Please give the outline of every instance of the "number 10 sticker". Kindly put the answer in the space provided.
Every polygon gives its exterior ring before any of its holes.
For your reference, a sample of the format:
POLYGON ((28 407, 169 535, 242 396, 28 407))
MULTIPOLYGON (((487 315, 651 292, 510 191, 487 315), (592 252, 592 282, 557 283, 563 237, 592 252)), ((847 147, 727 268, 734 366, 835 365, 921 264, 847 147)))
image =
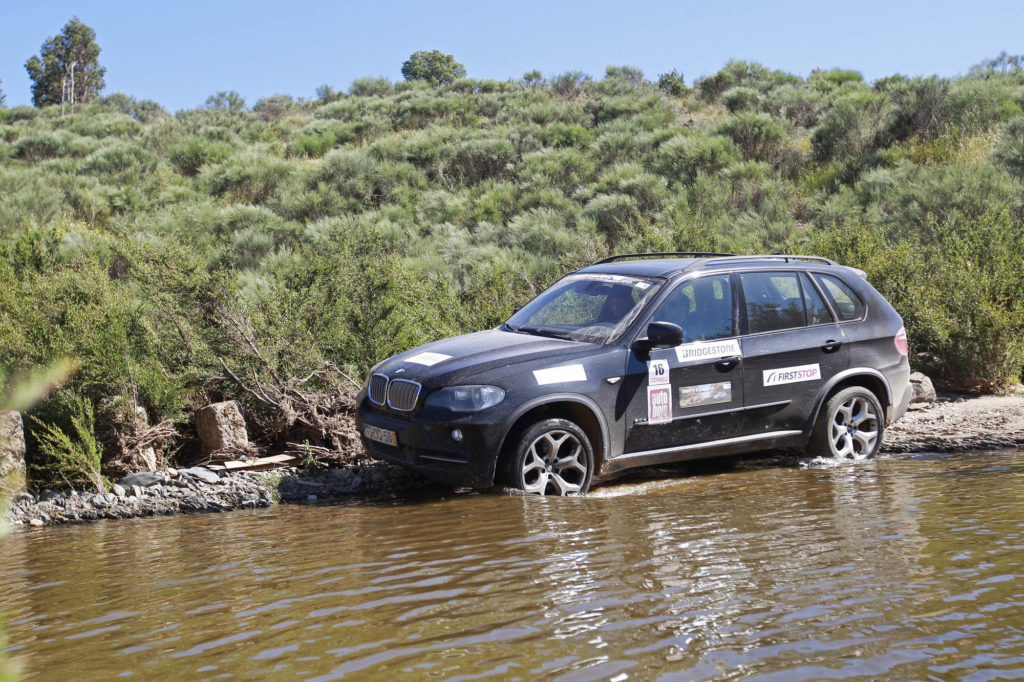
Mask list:
POLYGON ((670 377, 668 361, 663 358, 658 360, 653 360, 648 363, 649 371, 649 386, 670 385, 670 377))

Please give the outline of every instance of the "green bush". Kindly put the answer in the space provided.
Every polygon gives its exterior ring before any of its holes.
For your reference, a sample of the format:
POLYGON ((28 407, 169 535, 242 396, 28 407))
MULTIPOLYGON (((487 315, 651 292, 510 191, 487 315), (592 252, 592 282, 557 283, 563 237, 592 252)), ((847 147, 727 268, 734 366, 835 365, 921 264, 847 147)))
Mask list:
POLYGON ((672 138, 660 146, 655 163, 659 172, 669 179, 689 183, 694 181, 699 173, 714 174, 738 158, 739 150, 730 138, 719 135, 681 135, 672 138))
POLYGON ((168 151, 168 158, 172 165, 183 175, 187 177, 192 177, 198 174, 204 165, 220 163, 227 159, 233 151, 229 144, 196 137, 192 137, 171 147, 168 151))
POLYGON ((1018 116, 1000 127, 993 149, 992 155, 993 161, 1019 180, 1024 181, 1024 116, 1018 116))
POLYGON ((787 139, 786 129, 783 125, 765 116, 741 113, 725 120, 717 126, 716 133, 731 139, 747 158, 775 164, 781 159, 782 151, 787 139))
POLYGON ((214 196, 226 196, 239 203, 260 204, 269 199, 283 180, 290 174, 291 168, 287 163, 278 158, 258 153, 246 153, 234 157, 229 161, 214 165, 203 165, 199 178, 214 196))
POLYGON ((95 417, 93 405, 88 398, 62 393, 70 413, 70 434, 59 426, 34 420, 38 428, 33 428, 32 433, 38 445, 40 462, 32 467, 32 476, 36 484, 57 487, 69 486, 73 488, 90 487, 97 492, 103 493, 107 491, 108 484, 101 472, 103 449, 95 434, 95 417))

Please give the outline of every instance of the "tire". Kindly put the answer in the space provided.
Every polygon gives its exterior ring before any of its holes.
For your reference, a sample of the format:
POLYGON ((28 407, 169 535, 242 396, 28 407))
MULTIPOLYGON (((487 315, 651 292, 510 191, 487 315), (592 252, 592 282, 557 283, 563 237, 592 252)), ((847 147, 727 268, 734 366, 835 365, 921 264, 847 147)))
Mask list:
POLYGON ((862 459, 874 457, 881 447, 885 426, 882 405, 871 391, 863 387, 853 386, 840 391, 827 400, 815 424, 806 451, 813 456, 839 458, 862 459))
POLYGON ((577 424, 564 419, 553 418, 540 421, 529 427, 518 440, 509 460, 507 479, 511 486, 530 494, 547 495, 583 495, 588 491, 592 480, 594 465, 593 449, 585 433, 577 424))

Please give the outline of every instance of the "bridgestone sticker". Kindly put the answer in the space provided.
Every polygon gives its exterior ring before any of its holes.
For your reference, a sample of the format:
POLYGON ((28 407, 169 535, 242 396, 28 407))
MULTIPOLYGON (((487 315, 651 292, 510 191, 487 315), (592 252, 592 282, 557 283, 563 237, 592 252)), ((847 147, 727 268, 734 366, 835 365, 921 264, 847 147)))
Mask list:
POLYGON ((670 384, 670 371, 668 361, 663 358, 658 360, 653 360, 648 363, 649 371, 649 386, 667 385, 670 384))
POLYGON ((677 359, 680 363, 691 363, 709 360, 715 360, 726 357, 742 355, 739 341, 735 339, 707 342, 696 342, 675 347, 677 359))
POLYGON ((799 366, 763 371, 763 386, 771 386, 801 382, 820 380, 821 376, 819 363, 809 365, 799 366))
POLYGON ((648 387, 648 424, 655 424, 672 422, 671 386, 656 386, 654 387, 648 387))
POLYGON ((580 364, 575 364, 532 371, 536 380, 539 385, 587 381, 587 378, 584 367, 580 364))
POLYGON ((731 402, 732 398, 731 391, 731 382, 718 382, 678 388, 678 404, 680 408, 685 408, 731 402))
POLYGON ((406 362, 428 366, 432 366, 438 363, 451 358, 451 356, 443 354, 431 352, 422 352, 405 360, 406 362))

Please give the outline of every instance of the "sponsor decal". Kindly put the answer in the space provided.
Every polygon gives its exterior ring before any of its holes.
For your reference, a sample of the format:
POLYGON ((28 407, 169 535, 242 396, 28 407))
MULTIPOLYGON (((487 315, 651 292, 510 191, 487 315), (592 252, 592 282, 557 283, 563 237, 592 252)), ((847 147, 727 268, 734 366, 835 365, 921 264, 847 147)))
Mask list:
POLYGON ((587 378, 584 367, 580 364, 574 364, 532 371, 536 380, 539 385, 574 382, 587 381, 587 378))
POLYGON ((443 354, 431 352, 422 352, 405 360, 406 362, 428 366, 432 366, 438 363, 451 358, 451 356, 443 354))
POLYGON ((648 387, 648 424, 669 423, 672 419, 671 386, 656 386, 654 387, 648 387))
POLYGON ((809 381, 821 380, 820 366, 816 363, 811 365, 797 366, 763 371, 763 386, 770 386, 809 381))
POLYGON ((668 361, 663 358, 658 360, 653 360, 648 363, 649 371, 649 386, 666 385, 670 383, 670 371, 668 361))
POLYGON ((731 382, 718 382, 692 386, 678 387, 678 404, 680 408, 685 408, 731 402, 732 398, 731 391, 731 382))
POLYGON ((720 341, 700 342, 685 344, 675 347, 677 359, 680 363, 691 363, 717 359, 730 356, 742 356, 739 340, 730 339, 720 341))

